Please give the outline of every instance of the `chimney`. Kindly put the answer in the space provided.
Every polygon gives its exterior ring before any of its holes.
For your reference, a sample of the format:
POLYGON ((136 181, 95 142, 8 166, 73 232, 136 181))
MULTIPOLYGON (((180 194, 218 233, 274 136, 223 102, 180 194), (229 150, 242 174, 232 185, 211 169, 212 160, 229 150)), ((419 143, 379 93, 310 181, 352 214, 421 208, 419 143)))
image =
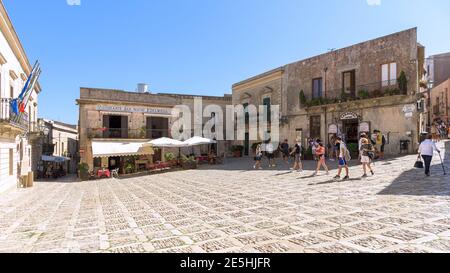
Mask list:
POLYGON ((143 83, 139 83, 137 87, 137 91, 140 93, 149 93, 148 84, 143 83))

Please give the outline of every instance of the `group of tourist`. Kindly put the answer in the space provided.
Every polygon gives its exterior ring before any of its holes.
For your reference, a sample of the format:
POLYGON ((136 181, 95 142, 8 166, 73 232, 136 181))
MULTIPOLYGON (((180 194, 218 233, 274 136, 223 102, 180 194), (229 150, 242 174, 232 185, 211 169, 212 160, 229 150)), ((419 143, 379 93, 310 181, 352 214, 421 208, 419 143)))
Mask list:
POLYGON ((435 142, 440 142, 441 140, 448 139, 448 137, 450 134, 450 127, 447 126, 444 121, 435 121, 431 126, 431 132, 432 140, 435 142))
MULTIPOLYGON (((257 144, 255 152, 255 160, 254 169, 261 170, 263 157, 265 153, 269 163, 269 168, 276 167, 275 160, 275 151, 280 151, 284 162, 288 165, 290 164, 290 159, 294 157, 294 164, 291 169, 292 171, 303 172, 302 155, 303 157, 305 149, 303 147, 300 139, 296 140, 295 144, 291 147, 287 139, 276 148, 276 149, 271 141, 264 144, 257 144)), ((344 181, 350 179, 348 164, 351 159, 351 155, 345 143, 341 137, 335 137, 331 145, 331 149, 336 155, 338 163, 338 173, 335 177, 335 179, 340 179, 343 171, 345 171, 344 181)), ((376 150, 373 143, 366 134, 362 134, 360 140, 359 149, 360 161, 362 164, 364 172, 363 178, 367 177, 367 171, 368 169, 373 176, 374 172, 371 163, 375 158, 376 150)), ((321 171, 322 167, 329 176, 329 169, 326 162, 326 156, 327 154, 326 147, 320 139, 312 139, 308 141, 314 159, 317 163, 316 169, 313 175, 316 176, 321 171)), ((385 145, 384 136, 380 136, 380 148, 385 145)), ((376 144, 378 142, 372 141, 376 144)))

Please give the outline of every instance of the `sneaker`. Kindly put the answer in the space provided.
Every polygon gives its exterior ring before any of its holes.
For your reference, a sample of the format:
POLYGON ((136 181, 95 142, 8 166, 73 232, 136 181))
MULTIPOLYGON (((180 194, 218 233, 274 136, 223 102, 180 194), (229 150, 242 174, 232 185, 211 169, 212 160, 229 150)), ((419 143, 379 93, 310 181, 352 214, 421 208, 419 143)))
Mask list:
POLYGON ((368 177, 367 174, 365 174, 361 177, 363 178, 367 178, 368 177))
POLYGON ((319 173, 315 172, 314 171, 313 176, 317 176, 318 174, 319 173))
POLYGON ((372 170, 371 173, 373 177, 375 174, 372 170))
POLYGON ((334 179, 340 179, 341 177, 337 175, 337 176, 334 177, 334 179))
POLYGON ((259 170, 263 170, 263 168, 261 167, 259 167, 259 170))
POLYGON ((296 171, 300 173, 304 171, 302 169, 298 169, 300 170, 298 170, 296 171))
POLYGON ((256 169, 256 165, 255 166, 254 164, 253 169, 256 169))
POLYGON ((350 179, 349 176, 345 176, 343 180, 349 180, 350 179))

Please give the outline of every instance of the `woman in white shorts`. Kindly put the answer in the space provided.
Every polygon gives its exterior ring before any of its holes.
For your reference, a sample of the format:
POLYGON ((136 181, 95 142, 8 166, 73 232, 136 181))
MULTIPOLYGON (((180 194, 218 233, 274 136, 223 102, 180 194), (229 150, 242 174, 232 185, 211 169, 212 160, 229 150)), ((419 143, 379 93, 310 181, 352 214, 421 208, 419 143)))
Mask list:
POLYGON ((371 159, 370 154, 373 154, 375 150, 374 149, 373 145, 370 143, 368 139, 364 138, 362 141, 361 150, 361 162, 363 166, 364 173, 363 178, 367 177, 367 168, 369 169, 372 175, 374 175, 374 172, 371 166, 371 159))

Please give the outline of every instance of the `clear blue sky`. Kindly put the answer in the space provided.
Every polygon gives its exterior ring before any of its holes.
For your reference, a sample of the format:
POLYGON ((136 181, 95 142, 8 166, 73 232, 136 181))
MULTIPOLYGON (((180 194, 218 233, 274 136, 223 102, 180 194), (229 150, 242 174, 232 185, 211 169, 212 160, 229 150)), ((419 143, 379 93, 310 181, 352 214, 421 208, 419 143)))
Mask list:
POLYGON ((416 26, 419 28, 419 41, 426 46, 428 55, 450 51, 450 0, 381 0, 381 4, 371 6, 366 2, 378 0, 264 0, 122 0, 81 0, 81 6, 69 6, 66 0, 3 0, 31 62, 37 59, 41 61, 44 71, 41 80, 43 91, 40 97, 39 116, 74 123, 78 121, 78 109, 74 101, 79 95, 79 86, 135 90, 137 82, 147 82, 153 92, 170 92, 206 95, 221 95, 229 92, 233 83, 288 63, 325 52, 331 48, 339 48, 416 26))

